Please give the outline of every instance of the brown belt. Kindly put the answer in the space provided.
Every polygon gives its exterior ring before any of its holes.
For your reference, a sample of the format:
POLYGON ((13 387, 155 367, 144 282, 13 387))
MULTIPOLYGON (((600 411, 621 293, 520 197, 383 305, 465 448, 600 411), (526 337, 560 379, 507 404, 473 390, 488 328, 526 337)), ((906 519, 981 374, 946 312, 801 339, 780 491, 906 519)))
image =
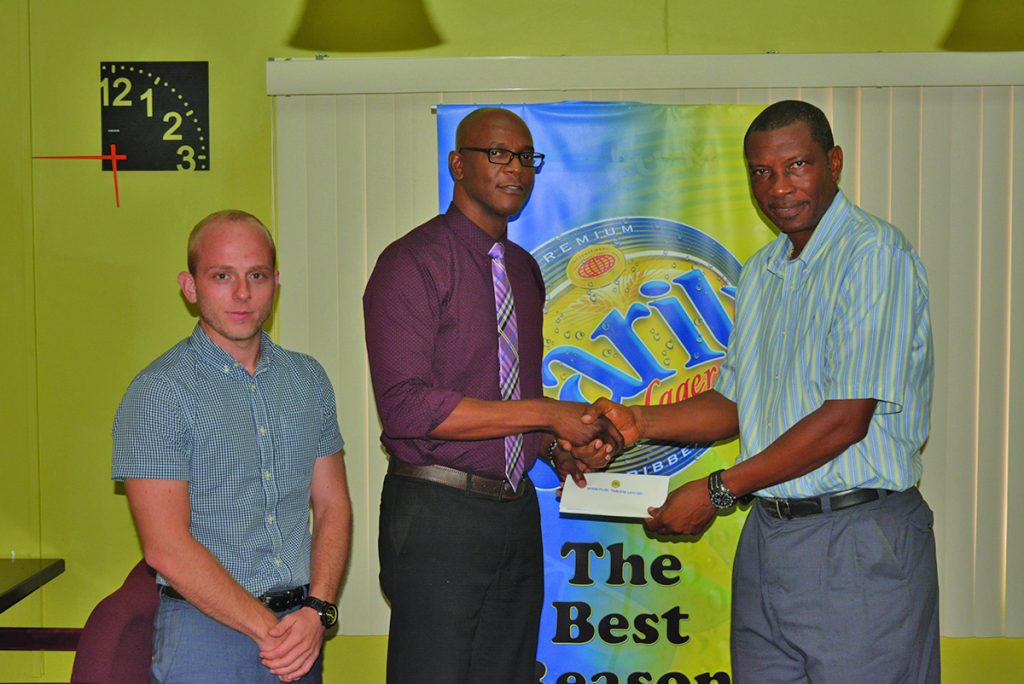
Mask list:
POLYGON ((521 480, 518 490, 513 490, 508 480, 486 477, 439 465, 413 465, 391 458, 387 472, 393 475, 422 480, 485 496, 500 501, 516 500, 522 497, 526 490, 526 476, 521 480))

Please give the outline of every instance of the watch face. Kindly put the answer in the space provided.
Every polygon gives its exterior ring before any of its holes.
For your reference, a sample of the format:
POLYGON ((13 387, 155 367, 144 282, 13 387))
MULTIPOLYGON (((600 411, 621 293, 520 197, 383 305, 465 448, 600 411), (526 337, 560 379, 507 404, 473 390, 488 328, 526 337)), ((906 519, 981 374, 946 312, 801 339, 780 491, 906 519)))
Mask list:
POLYGON ((721 476, 722 471, 720 470, 709 475, 708 482, 708 489, 711 502, 716 508, 721 509, 729 508, 735 504, 736 500, 734 496, 727 490, 722 481, 721 476))
MULTIPOLYGON (((109 154, 112 145, 116 145, 117 154, 126 156, 117 169, 125 171, 159 170, 208 171, 210 167, 208 62, 100 62, 101 140, 103 154, 109 154)), ((111 170, 111 161, 103 160, 103 170, 111 170)))
POLYGON ((726 492, 716 491, 711 494, 711 501, 714 506, 718 508, 727 508, 732 506, 735 502, 734 498, 726 492))
POLYGON ((332 627, 336 624, 338 617, 338 611, 336 605, 332 604, 327 604, 322 613, 322 620, 326 628, 332 627))

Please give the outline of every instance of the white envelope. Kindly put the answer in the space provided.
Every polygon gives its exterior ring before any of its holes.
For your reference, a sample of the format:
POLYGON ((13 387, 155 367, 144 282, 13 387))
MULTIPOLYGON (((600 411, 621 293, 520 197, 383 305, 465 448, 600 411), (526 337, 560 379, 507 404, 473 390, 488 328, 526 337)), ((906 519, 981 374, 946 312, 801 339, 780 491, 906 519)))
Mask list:
POLYGON ((664 476, 615 473, 586 473, 587 486, 581 489, 571 478, 567 478, 561 495, 560 512, 567 513, 606 517, 648 518, 647 508, 660 506, 667 499, 669 478, 664 476))

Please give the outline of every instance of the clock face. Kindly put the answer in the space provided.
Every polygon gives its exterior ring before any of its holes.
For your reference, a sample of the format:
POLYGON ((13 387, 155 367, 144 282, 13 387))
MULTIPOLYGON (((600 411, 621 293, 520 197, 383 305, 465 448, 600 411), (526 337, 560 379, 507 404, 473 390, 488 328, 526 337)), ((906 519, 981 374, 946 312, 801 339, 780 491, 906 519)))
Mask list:
MULTIPOLYGON (((112 145, 116 145, 117 154, 127 156, 117 164, 119 171, 158 170, 207 171, 210 165, 208 62, 100 62, 101 135, 103 155, 109 153, 112 145)), ((103 161, 103 170, 111 170, 110 159, 103 161)))

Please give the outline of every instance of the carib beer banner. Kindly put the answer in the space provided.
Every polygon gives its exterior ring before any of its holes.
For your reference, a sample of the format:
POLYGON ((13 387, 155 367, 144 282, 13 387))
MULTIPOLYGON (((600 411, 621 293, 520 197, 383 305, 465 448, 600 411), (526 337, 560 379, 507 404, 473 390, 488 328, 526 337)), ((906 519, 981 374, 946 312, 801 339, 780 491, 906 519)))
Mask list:
MULTIPOLYGON (((529 124, 537 151, 547 155, 527 205, 510 227, 510 237, 532 253, 542 270, 547 290, 544 330, 543 382, 549 397, 590 402, 604 395, 622 403, 656 405, 683 400, 712 387, 724 356, 733 320, 735 290, 742 262, 774 236, 759 217, 750 196, 742 149, 743 134, 761 106, 670 106, 629 103, 562 103, 509 106, 529 124)), ((560 517, 558 510, 558 477, 540 460, 530 473, 540 495, 545 551, 546 588, 538 654, 538 681, 547 684, 730 684, 728 645, 731 566, 744 512, 720 516, 698 540, 649 537, 638 520, 560 517)), ((609 470, 672 477, 671 488, 735 462, 737 442, 713 444, 639 444, 614 460, 609 470)), ((478 105, 438 106, 440 210, 448 208, 453 182, 446 164, 458 121, 478 105)))

